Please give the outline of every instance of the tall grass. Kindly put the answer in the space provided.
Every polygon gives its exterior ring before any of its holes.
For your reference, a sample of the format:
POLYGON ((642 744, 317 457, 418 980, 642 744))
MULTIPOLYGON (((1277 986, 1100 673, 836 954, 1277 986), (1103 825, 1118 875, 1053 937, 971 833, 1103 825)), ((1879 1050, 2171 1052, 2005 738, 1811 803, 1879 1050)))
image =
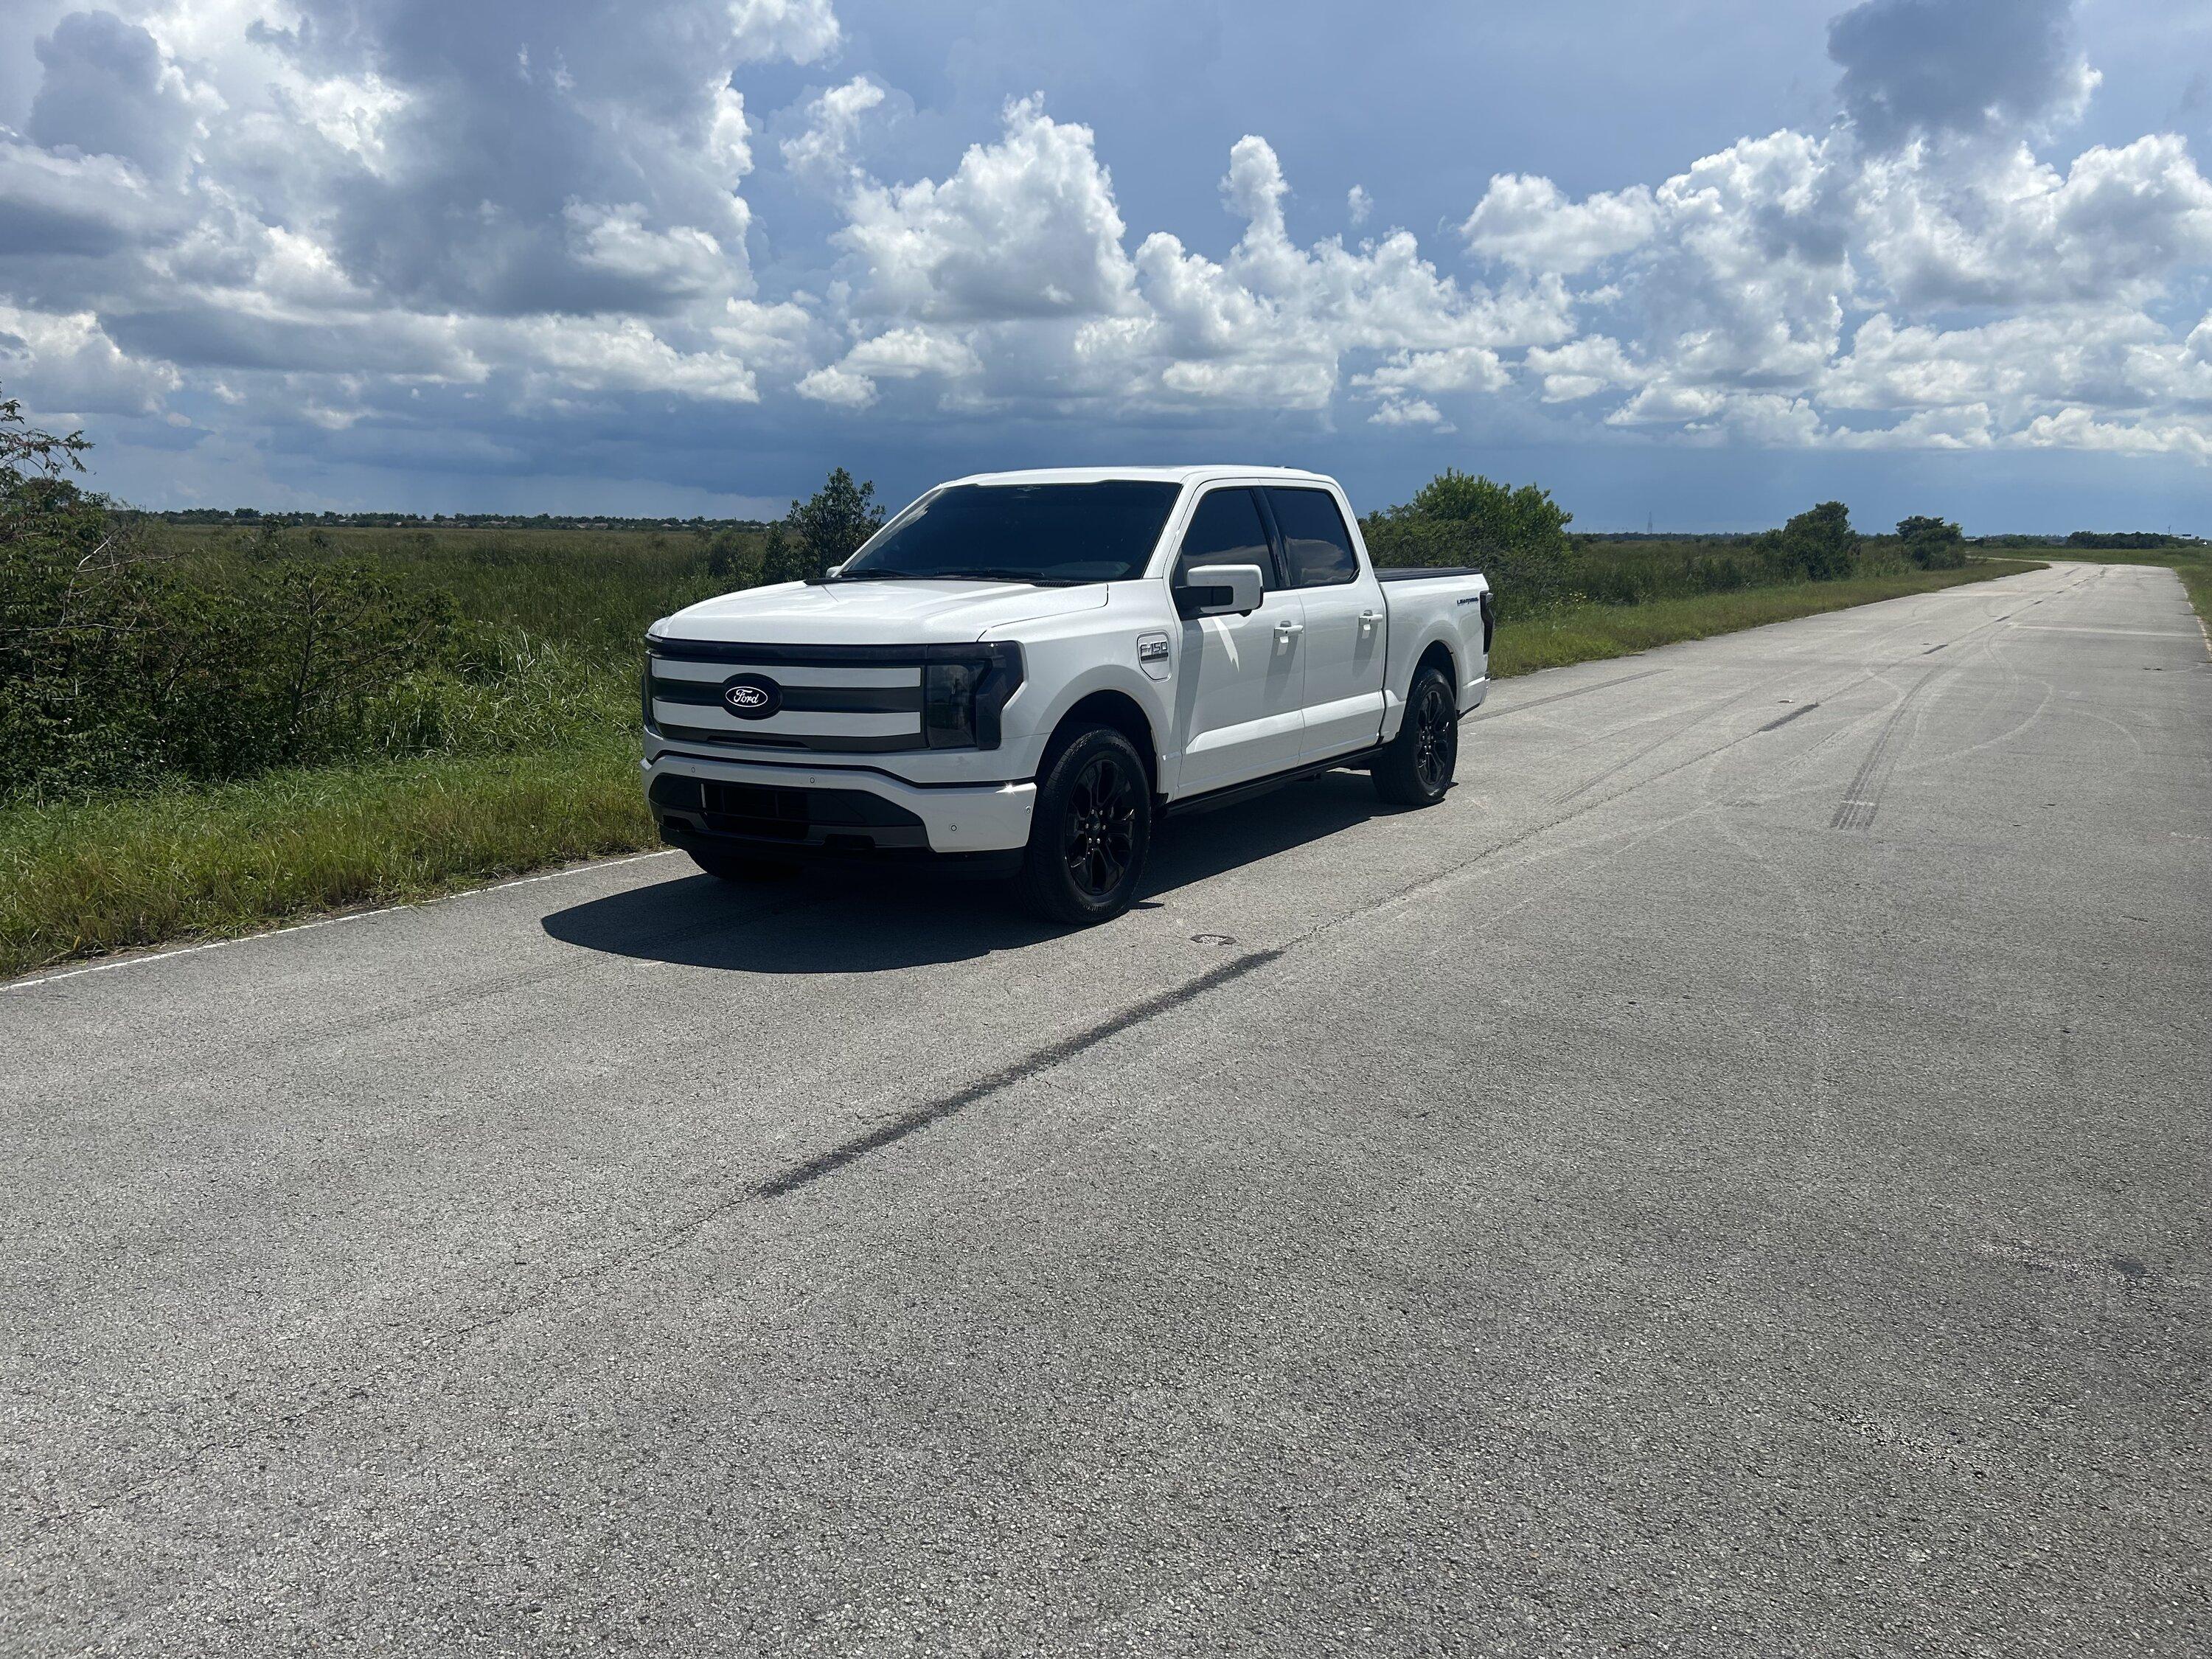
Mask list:
MULTIPOLYGON (((518 630, 607 662, 635 660, 647 624, 676 609, 740 584, 708 573, 708 539, 694 532, 562 529, 349 527, 285 529, 273 540, 258 531, 229 526, 170 526, 153 521, 143 528, 151 545, 213 580, 235 580, 272 553, 334 564, 366 563, 390 580, 450 596, 463 617, 496 630, 518 630)), ((726 532, 757 560, 759 536, 726 532)))

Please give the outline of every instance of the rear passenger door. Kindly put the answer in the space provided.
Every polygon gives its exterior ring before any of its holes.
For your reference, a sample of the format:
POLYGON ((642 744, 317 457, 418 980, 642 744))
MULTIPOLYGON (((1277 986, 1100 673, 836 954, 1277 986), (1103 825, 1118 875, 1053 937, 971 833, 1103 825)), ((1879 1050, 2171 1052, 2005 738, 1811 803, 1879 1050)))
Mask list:
POLYGON ((1332 491, 1317 488, 1278 485, 1264 491, 1279 536, 1287 578, 1303 605, 1305 713, 1298 755, 1304 762, 1370 747, 1378 738, 1384 710, 1384 668, 1387 652, 1387 615, 1379 582, 1356 554, 1346 521, 1332 491))
POLYGON ((1182 737, 1182 757, 1175 790, 1178 796, 1230 787, 1295 764, 1303 733, 1303 653, 1300 648, 1301 599, 1283 585, 1256 491, 1240 484, 1207 489, 1194 507, 1170 573, 1171 587, 1180 587, 1186 570, 1207 564, 1251 564, 1261 568, 1266 591, 1261 606, 1252 613, 1183 620, 1176 684, 1177 728, 1182 737))

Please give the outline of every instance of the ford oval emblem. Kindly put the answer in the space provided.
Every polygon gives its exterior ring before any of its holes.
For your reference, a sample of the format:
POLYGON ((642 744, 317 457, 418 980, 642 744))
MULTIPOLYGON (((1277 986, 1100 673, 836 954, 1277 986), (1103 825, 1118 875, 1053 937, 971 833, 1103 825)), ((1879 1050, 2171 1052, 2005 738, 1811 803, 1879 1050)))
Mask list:
POLYGON ((758 674, 736 675, 724 684, 721 691, 721 702, 733 716, 745 720, 763 720, 773 716, 781 707, 781 688, 774 681, 758 674))

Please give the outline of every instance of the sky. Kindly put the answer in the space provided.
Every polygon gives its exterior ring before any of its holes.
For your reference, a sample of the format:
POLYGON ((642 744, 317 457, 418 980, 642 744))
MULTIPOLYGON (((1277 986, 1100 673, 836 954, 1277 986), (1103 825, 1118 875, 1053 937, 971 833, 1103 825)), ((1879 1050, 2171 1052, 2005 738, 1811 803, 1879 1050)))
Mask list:
POLYGON ((1550 489, 1584 529, 1748 530, 1838 497, 1863 529, 1935 512, 1979 532, 2212 526, 2212 10, 2199 0, 1706 0, 1357 5, 1299 0, 632 0, 618 9, 588 0, 0 0, 0 396, 94 440, 94 485, 139 506, 766 515, 842 464, 897 504, 944 477, 1019 465, 1250 460, 1333 472, 1364 508, 1401 500, 1446 465, 1550 489))

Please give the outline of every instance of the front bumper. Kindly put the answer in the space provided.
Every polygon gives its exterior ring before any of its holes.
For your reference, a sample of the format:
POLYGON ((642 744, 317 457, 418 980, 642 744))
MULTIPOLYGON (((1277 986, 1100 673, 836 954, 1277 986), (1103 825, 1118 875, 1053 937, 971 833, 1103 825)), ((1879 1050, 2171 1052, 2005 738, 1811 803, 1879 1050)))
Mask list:
POLYGON ((1036 791, 1033 782, 921 787, 868 768, 745 763, 664 750, 641 766, 647 796, 665 838, 678 844, 737 844, 791 854, 963 854, 1018 851, 1027 845, 1036 791))

